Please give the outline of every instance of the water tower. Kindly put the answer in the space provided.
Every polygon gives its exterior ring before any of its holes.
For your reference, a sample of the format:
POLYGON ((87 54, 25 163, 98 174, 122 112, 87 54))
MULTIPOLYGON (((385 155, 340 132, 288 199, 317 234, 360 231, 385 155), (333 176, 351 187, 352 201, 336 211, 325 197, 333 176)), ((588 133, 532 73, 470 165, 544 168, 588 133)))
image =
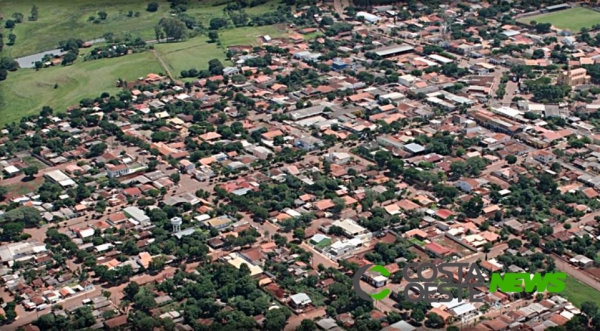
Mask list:
POLYGON ((173 227, 173 233, 176 233, 181 231, 181 229, 182 219, 179 217, 174 217, 171 219, 171 223, 173 227))

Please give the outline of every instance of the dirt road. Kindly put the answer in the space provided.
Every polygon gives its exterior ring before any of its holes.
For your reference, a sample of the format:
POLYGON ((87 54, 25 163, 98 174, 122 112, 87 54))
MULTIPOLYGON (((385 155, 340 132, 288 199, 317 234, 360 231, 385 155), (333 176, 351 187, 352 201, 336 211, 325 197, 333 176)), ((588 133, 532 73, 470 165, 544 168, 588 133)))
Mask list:
POLYGON ((599 291, 600 291, 600 282, 581 270, 576 268, 566 261, 553 254, 549 255, 555 260, 556 265, 557 269, 558 269, 573 277, 579 281, 585 284, 590 286, 599 291))

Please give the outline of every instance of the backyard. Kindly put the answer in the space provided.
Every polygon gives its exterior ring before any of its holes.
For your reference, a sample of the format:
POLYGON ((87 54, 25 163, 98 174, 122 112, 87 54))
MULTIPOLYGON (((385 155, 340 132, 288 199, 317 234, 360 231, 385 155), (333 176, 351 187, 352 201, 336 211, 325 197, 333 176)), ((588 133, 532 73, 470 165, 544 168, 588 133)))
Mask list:
POLYGON ((573 32, 579 32, 583 28, 589 28, 600 22, 600 12, 581 7, 573 8, 552 13, 537 15, 519 19, 520 22, 528 24, 532 21, 539 23, 550 23, 554 26, 561 29, 567 29, 573 32))
POLYGON ((595 289, 587 285, 580 282, 576 279, 571 276, 567 275, 565 283, 565 288, 563 292, 558 294, 563 296, 573 303, 576 306, 580 308, 582 303, 586 301, 591 301, 595 303, 600 307, 600 293, 595 289))

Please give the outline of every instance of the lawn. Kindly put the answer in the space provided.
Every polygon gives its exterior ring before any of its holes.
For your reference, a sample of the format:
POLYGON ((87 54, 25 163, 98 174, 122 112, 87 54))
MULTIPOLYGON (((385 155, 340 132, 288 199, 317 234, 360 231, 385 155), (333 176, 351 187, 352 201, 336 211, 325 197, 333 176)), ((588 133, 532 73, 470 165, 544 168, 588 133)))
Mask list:
POLYGON ((24 116, 39 112, 44 105, 50 106, 57 111, 63 111, 70 105, 77 104, 82 98, 97 97, 103 92, 115 93, 120 90, 114 85, 118 78, 131 81, 152 72, 160 74, 163 70, 158 61, 150 51, 117 58, 96 60, 87 62, 79 62, 67 67, 55 67, 43 69, 39 71, 22 69, 10 74, 7 80, 0 85, 0 126, 13 121, 17 121, 24 116))
POLYGON ((232 64, 227 61, 225 56, 226 50, 218 47, 216 43, 208 43, 205 36, 200 35, 190 40, 183 42, 158 44, 154 46, 156 50, 167 64, 172 73, 175 77, 179 77, 182 70, 187 70, 193 68, 200 70, 208 68, 208 62, 212 59, 218 59, 226 66, 232 64))
POLYGON ((573 32, 579 32, 584 27, 589 28, 600 22, 600 12, 585 8, 577 7, 552 13, 544 14, 523 18, 518 21, 520 21, 527 24, 533 21, 540 23, 550 23, 554 26, 561 29, 567 29, 573 32))
POLYGON ((593 288, 585 284, 580 282, 576 279, 569 275, 568 274, 565 283, 565 288, 563 292, 557 295, 563 296, 572 302, 576 306, 580 308, 582 303, 586 301, 591 301, 595 303, 600 307, 600 292, 593 288))

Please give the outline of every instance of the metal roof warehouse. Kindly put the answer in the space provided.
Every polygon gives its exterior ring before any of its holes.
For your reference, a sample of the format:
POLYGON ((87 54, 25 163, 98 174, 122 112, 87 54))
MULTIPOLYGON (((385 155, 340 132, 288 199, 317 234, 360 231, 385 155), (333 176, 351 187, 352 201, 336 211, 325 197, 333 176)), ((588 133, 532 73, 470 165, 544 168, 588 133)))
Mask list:
POLYGON ((414 47, 409 45, 395 45, 397 46, 392 46, 379 49, 375 51, 376 54, 382 57, 394 55, 402 53, 409 52, 414 50, 414 47))

